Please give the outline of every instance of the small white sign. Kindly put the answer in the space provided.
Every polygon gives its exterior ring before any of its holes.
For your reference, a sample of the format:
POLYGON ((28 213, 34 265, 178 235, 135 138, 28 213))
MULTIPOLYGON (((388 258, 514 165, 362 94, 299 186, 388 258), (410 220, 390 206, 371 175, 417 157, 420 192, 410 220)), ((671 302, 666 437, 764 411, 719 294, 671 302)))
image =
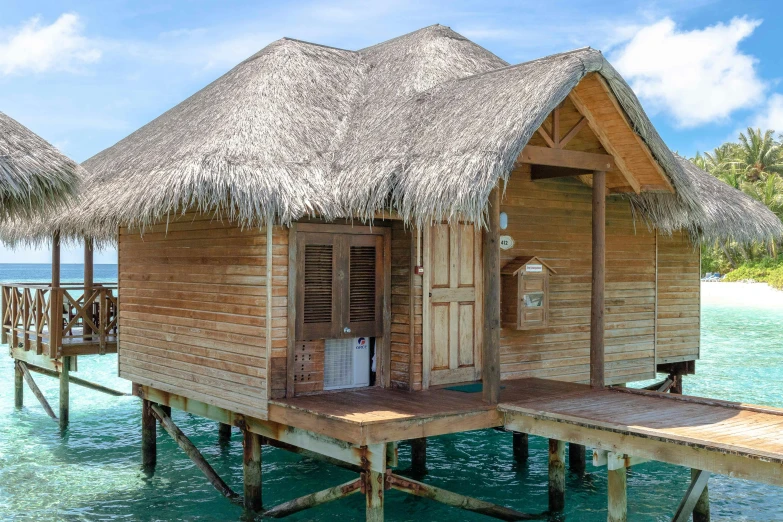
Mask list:
POLYGON ((528 264, 530 265, 526 265, 526 269, 525 271, 529 273, 541 273, 542 271, 542 265, 540 264, 528 264))
POLYGON ((499 237, 500 244, 500 248, 503 250, 507 250, 511 249, 514 245, 514 239, 510 236, 504 235, 499 237))

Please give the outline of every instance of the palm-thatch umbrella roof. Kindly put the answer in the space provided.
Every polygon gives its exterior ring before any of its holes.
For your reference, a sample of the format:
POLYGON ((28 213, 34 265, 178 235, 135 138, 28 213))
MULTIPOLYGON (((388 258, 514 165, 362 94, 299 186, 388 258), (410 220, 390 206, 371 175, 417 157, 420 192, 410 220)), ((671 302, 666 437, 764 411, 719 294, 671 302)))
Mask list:
POLYGON ((75 190, 83 174, 83 169, 77 163, 63 155, 53 146, 21 124, 0 111, 0 218, 29 217, 46 210, 65 201, 75 190))
POLYGON ((632 197, 636 208, 664 232, 686 227, 692 231, 718 229, 695 225, 709 219, 703 198, 708 197, 656 132, 631 89, 598 50, 586 48, 512 66, 448 28, 435 25, 359 51, 343 50, 287 39, 274 42, 186 100, 84 164, 95 176, 85 189, 82 202, 62 226, 102 234, 122 224, 139 227, 188 209, 214 211, 247 227, 271 221, 287 223, 307 215, 354 216, 369 220, 378 211, 393 208, 410 223, 457 217, 481 223, 489 192, 501 180, 507 180, 518 155, 547 116, 588 73, 600 74, 675 189, 675 196, 640 195, 632 197))

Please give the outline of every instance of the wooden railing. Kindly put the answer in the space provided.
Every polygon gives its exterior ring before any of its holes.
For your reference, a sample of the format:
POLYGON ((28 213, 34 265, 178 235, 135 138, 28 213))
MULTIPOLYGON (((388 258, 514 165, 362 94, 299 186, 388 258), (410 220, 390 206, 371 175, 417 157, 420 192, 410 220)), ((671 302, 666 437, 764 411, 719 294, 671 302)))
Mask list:
POLYGON ((2 343, 7 343, 14 348, 22 348, 26 351, 33 350, 39 355, 47 353, 52 358, 59 357, 63 344, 76 345, 97 344, 101 354, 111 339, 116 339, 118 304, 115 285, 97 283, 88 288, 81 284, 63 284, 54 288, 46 284, 2 284, 2 302, 0 306, 2 318, 2 343))

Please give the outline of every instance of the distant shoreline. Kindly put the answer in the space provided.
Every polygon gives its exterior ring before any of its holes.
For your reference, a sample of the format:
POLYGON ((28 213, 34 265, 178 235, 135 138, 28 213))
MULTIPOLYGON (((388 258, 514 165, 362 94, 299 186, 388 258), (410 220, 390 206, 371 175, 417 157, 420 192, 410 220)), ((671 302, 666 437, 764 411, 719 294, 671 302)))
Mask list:
POLYGON ((770 287, 767 283, 727 282, 701 282, 701 299, 702 305, 717 305, 774 308, 783 308, 783 292, 770 287))

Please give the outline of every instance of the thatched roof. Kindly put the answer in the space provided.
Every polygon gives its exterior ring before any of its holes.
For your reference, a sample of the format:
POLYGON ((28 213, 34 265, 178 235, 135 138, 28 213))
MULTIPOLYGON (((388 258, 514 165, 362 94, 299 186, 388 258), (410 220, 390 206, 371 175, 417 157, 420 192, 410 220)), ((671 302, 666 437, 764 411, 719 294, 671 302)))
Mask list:
POLYGON ((248 227, 270 220, 287 223, 307 215, 352 216, 370 220, 377 211, 393 208, 410 223, 459 217, 481 223, 489 192, 501 180, 507 180, 517 157, 544 119, 588 73, 600 74, 676 190, 676 196, 655 198, 656 204, 636 205, 667 232, 701 213, 698 188, 656 132, 634 94, 599 51, 587 48, 512 66, 445 26, 432 26, 360 51, 335 49, 289 39, 274 42, 180 104, 83 164, 96 176, 85 192, 79 209, 61 218, 62 227, 104 234, 121 224, 140 227, 186 209, 215 211, 248 227))
POLYGON ((698 167, 688 159, 674 155, 695 188, 697 195, 698 208, 694 209, 685 208, 674 194, 642 194, 631 197, 632 205, 641 212, 650 225, 666 231, 682 229, 687 230, 692 237, 711 242, 731 240, 746 244, 758 241, 767 242, 780 240, 783 236, 783 224, 779 218, 762 203, 716 178, 698 167))
POLYGON ((28 217, 44 211, 53 205, 58 205, 67 199, 74 191, 84 171, 79 165, 62 154, 54 147, 43 139, 4 113, 0 111, 0 218, 28 217))

